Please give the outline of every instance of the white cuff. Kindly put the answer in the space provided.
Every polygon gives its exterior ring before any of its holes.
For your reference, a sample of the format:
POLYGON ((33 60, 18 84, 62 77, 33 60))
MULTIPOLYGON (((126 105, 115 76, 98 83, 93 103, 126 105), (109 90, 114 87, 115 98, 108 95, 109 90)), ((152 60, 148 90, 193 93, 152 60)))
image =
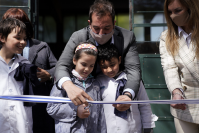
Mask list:
POLYGON ((68 77, 65 77, 61 78, 58 82, 58 87, 62 88, 62 84, 66 81, 70 81, 72 80, 68 77))
POLYGON ((133 100, 135 96, 135 92, 131 89, 130 88, 126 88, 125 90, 124 88, 123 95, 126 91, 127 92, 131 93, 132 97, 132 101, 133 100))

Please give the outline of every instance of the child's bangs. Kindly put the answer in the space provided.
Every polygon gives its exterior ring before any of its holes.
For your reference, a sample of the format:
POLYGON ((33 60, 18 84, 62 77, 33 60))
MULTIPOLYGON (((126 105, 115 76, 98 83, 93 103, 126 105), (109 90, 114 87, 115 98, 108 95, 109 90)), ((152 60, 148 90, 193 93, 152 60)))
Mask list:
POLYGON ((19 35, 25 33, 26 35, 26 28, 21 28, 17 26, 17 27, 14 28, 14 29, 18 36, 19 35))
POLYGON ((0 32, 2 35, 3 38, 4 36, 7 40, 7 37, 14 29, 16 33, 17 32, 18 35, 22 33, 23 32, 27 33, 26 32, 26 25, 22 22, 21 21, 14 18, 6 18, 8 19, 1 20, 0 23, 0 32))
POLYGON ((10 27, 8 23, 8 28, 9 26, 12 32, 14 29, 17 34, 18 35, 24 32, 26 33, 26 26, 22 21, 18 20, 14 19, 16 20, 11 20, 10 23, 10 27))

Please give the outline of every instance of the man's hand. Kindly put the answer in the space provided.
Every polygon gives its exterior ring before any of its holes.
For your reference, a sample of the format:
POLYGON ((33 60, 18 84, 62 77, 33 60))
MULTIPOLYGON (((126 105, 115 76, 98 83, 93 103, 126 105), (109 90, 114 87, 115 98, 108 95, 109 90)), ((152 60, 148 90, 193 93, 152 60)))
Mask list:
POLYGON ((87 106, 84 104, 83 104, 79 106, 77 110, 77 116, 82 119, 87 118, 90 114, 90 113, 89 109, 85 109, 83 108, 87 106))
POLYGON ((83 90, 76 86, 70 81, 66 81, 62 84, 62 88, 66 91, 69 98, 76 106, 78 105, 85 104, 87 106, 88 104, 86 100, 87 99, 91 101, 93 101, 93 99, 83 90))
POLYGON ((38 80, 39 78, 42 79, 38 81, 42 82, 47 82, 45 81, 50 80, 51 75, 45 70, 38 67, 37 70, 38 70, 37 74, 38 80))
MULTIPOLYGON (((129 109, 131 105, 132 104, 113 104, 113 105, 117 110, 121 111, 125 111, 129 109)), ((131 101, 131 100, 128 96, 124 95, 120 95, 117 99, 116 101, 131 101)))
MULTIPOLYGON (((174 89, 172 93, 173 97, 172 99, 174 100, 178 100, 185 99, 180 95, 178 95, 183 93, 178 89, 175 89, 175 91, 174 89), (177 94, 178 93, 180 94, 177 94)), ((185 110, 186 108, 186 104, 182 103, 184 104, 171 104, 171 108, 172 107, 176 109, 178 109, 185 110)))

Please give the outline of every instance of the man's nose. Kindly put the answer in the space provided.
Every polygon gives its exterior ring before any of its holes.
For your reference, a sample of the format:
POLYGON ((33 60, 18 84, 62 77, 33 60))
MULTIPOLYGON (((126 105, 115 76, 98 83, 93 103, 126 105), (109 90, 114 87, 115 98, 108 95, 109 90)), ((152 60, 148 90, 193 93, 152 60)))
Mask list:
POLYGON ((101 35, 105 34, 102 28, 101 30, 100 28, 99 35, 101 35))

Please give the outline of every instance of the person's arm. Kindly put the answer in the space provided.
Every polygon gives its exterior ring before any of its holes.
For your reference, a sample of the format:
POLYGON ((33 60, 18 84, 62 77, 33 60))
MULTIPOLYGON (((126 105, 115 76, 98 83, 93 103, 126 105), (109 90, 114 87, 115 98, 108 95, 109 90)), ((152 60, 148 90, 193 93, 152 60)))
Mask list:
MULTIPOLYGON (((115 101, 131 101, 137 94, 139 89, 140 79, 141 81, 140 68, 140 63, 138 54, 137 49, 135 38, 135 36, 133 32, 129 32, 131 33, 131 38, 129 43, 127 47, 127 51, 125 51, 126 53, 124 57, 124 64, 127 74, 127 80, 126 84, 124 88, 123 95, 119 96, 117 100, 115 101), (125 94, 127 95, 124 95, 125 94), (128 95, 130 96, 127 96, 128 95)), ((116 109, 120 111, 124 111, 130 108, 131 105, 129 104, 117 104, 113 105, 116 109)))
MULTIPOLYGON (((160 47, 159 45, 161 60, 161 64, 163 68, 165 79, 168 89, 172 95, 174 97, 171 99, 177 99, 175 100, 182 99, 184 98, 182 97, 180 96, 183 95, 182 91, 181 92, 180 87, 182 90, 182 85, 181 84, 179 75, 178 71, 178 67, 175 62, 174 58, 172 56, 167 50, 165 42, 166 32, 163 32, 160 39, 160 47), (180 93, 182 95, 180 95, 176 93, 180 93)), ((185 104, 172 104, 171 106, 177 109, 181 109, 184 110, 185 108, 185 104)))
MULTIPOLYGON (((56 120, 64 122, 72 122, 76 120, 77 114, 77 106, 76 106, 72 103, 48 103, 47 108, 46 107, 47 112, 50 116, 56 120)), ((51 91, 51 92, 50 96, 59 97, 66 97, 67 94, 66 93, 64 90, 58 90, 56 86, 57 85, 54 85, 51 91)))
POLYGON ((54 77, 55 66, 57 62, 57 60, 53 54, 50 48, 47 43, 43 42, 41 43, 44 43, 45 47, 42 49, 45 49, 41 52, 45 52, 46 58, 44 59, 46 59, 44 63, 45 66, 46 64, 47 69, 40 68, 38 67, 37 77, 41 79, 40 83, 41 82, 45 82, 48 81, 47 83, 51 85, 53 85, 54 79, 53 81, 54 77))
POLYGON ((141 81, 140 67, 140 63, 138 54, 137 49, 136 43, 135 36, 133 32, 131 32, 131 40, 129 44, 128 43, 128 47, 126 55, 124 57, 124 64, 127 74, 127 82, 124 88, 124 93, 127 89, 128 92, 132 94, 132 99, 134 99, 135 95, 137 95, 139 89, 140 79, 141 81), (128 89, 130 89, 134 91, 132 92, 128 91, 128 89))

